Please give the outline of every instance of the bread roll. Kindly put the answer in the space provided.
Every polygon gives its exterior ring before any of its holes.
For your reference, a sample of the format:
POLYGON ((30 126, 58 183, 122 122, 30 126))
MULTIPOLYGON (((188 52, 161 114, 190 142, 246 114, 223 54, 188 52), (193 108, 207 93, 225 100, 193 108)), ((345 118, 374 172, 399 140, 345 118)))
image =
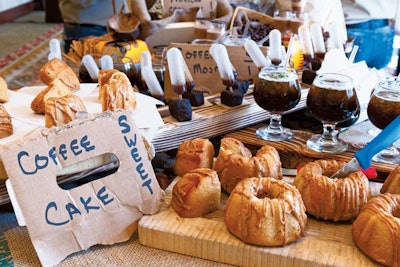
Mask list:
POLYGON ((35 97, 31 103, 31 109, 36 113, 40 114, 44 114, 45 112, 45 103, 49 97, 60 97, 71 94, 72 92, 62 81, 57 78, 55 78, 50 84, 35 97))
POLYGON ((13 130, 12 119, 11 117, 4 106, 1 103, 0 106, 0 138, 4 138, 13 134, 13 130))
POLYGON ((6 82, 3 77, 0 76, 0 103, 3 103, 8 102, 9 98, 8 93, 8 87, 6 82))
POLYGON ((81 98, 73 94, 69 94, 61 97, 51 97, 47 99, 45 106, 45 127, 49 128, 51 127, 69 123, 75 119, 77 113, 82 111, 86 111, 86 108, 81 98))
POLYGON ((46 63, 40 70, 39 75, 40 79, 44 84, 49 85, 53 80, 57 78, 73 91, 76 91, 80 89, 80 83, 78 77, 72 69, 63 61, 57 58, 53 58, 46 63))
POLYGON ((191 170, 198 168, 213 168, 214 148, 212 143, 208 139, 198 138, 195 139, 183 141, 178 148, 176 156, 176 160, 174 164, 174 171, 177 176, 182 176, 191 170))

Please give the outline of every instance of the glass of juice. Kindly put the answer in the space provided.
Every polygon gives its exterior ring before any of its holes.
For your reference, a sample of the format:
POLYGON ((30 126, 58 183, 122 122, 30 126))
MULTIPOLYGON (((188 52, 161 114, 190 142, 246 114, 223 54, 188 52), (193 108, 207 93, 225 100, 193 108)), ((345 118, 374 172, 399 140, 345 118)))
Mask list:
MULTIPOLYGON (((380 82, 373 92, 367 107, 367 111, 368 117, 371 123, 380 130, 384 129, 387 125, 391 123, 396 117, 400 115, 400 80, 397 80, 397 78, 393 78, 380 82)), ((391 146, 377 154, 373 158, 374 161, 392 164, 400 164, 400 155, 399 151, 393 144, 391 146)))
POLYGON ((283 113, 295 107, 301 99, 301 88, 296 71, 290 68, 263 67, 259 73, 254 89, 253 94, 255 101, 261 108, 270 112, 271 114, 270 123, 268 126, 262 127, 256 130, 256 134, 264 140, 275 141, 290 140, 293 136, 293 132, 289 129, 283 127, 281 121, 283 113))
POLYGON ((313 135, 307 142, 307 147, 318 152, 331 153, 340 153, 346 151, 347 147, 347 143, 339 139, 336 134, 336 127, 338 123, 346 121, 355 116, 360 109, 360 106, 355 87, 352 78, 344 74, 332 73, 326 73, 317 76, 314 81, 307 95, 307 105, 313 117, 322 122, 323 126, 323 133, 320 135, 313 135))

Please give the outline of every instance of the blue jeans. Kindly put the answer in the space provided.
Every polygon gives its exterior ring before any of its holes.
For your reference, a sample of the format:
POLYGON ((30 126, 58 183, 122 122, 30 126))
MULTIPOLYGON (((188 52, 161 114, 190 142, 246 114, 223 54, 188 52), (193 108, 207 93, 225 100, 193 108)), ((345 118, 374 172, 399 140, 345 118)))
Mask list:
POLYGON ((361 23, 347 25, 347 33, 349 38, 355 38, 354 44, 359 46, 354 62, 363 61, 364 59, 369 67, 379 69, 386 67, 391 60, 393 51, 394 27, 388 24, 388 20, 382 19, 384 20, 373 20, 361 23))
POLYGON ((64 23, 64 49, 65 53, 67 53, 73 40, 79 40, 86 37, 91 36, 99 36, 103 35, 107 33, 107 28, 103 26, 96 25, 82 24, 64 23))

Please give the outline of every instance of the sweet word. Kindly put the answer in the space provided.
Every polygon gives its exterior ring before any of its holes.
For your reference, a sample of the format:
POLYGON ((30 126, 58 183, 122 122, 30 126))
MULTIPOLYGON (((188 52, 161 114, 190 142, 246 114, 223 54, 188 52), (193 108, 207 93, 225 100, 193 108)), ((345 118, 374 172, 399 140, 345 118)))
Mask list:
POLYGON ((138 148, 136 147, 137 141, 137 136, 135 133, 133 139, 129 138, 127 134, 131 132, 131 127, 127 122, 127 117, 125 115, 118 117, 118 121, 120 128, 121 126, 121 133, 124 134, 124 140, 126 144, 131 151, 131 156, 135 163, 137 163, 136 168, 135 168, 137 173, 143 182, 141 186, 147 188, 150 194, 153 194, 153 190, 151 186, 152 180, 149 176, 147 172, 144 168, 144 166, 142 158, 138 152, 138 148))

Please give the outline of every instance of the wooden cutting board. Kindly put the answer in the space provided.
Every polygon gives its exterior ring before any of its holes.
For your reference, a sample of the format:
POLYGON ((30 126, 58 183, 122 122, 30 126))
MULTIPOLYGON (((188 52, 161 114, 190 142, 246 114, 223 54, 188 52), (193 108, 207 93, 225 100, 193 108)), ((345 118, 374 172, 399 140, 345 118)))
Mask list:
MULTIPOLYGON (((337 223, 321 221, 308 216, 306 235, 295 242, 282 247, 266 247, 250 245, 244 243, 228 232, 224 222, 224 209, 227 195, 223 194, 220 209, 205 217, 195 218, 180 218, 170 206, 171 190, 177 179, 166 189, 166 201, 160 212, 154 215, 143 217, 139 222, 138 234, 140 243, 146 246, 229 264, 243 266, 337 266, 380 266, 360 251, 353 243, 351 232, 351 223, 337 223)), ((374 182, 369 182, 374 195, 378 194, 382 184, 374 182)), ((285 181, 291 183, 293 179, 285 177, 285 181)))

